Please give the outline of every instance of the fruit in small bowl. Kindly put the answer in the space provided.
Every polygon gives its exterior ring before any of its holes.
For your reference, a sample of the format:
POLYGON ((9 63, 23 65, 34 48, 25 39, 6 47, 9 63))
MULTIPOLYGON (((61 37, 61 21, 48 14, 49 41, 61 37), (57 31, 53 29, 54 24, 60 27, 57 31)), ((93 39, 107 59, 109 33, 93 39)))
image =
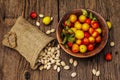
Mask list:
POLYGON ((108 38, 108 28, 106 22, 103 17, 96 12, 92 10, 88 9, 77 9, 72 11, 71 11, 65 14, 61 20, 60 20, 58 25, 56 29, 56 31, 57 39, 62 49, 67 53, 73 56, 81 58, 85 58, 93 56, 99 53, 105 46, 107 42, 108 38))

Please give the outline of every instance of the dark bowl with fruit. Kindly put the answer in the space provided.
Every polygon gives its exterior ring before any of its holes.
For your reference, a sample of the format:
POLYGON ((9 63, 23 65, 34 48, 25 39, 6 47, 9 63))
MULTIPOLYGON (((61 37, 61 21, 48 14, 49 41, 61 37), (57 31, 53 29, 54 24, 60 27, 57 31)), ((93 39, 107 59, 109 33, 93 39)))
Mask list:
POLYGON ((78 9, 71 11, 65 14, 59 22, 58 27, 57 25, 56 31, 57 39, 62 49, 67 53, 73 56, 81 58, 87 58, 95 55, 99 53, 105 46, 107 42, 108 38, 108 28, 106 22, 102 16, 96 12, 92 10, 88 9, 78 9))

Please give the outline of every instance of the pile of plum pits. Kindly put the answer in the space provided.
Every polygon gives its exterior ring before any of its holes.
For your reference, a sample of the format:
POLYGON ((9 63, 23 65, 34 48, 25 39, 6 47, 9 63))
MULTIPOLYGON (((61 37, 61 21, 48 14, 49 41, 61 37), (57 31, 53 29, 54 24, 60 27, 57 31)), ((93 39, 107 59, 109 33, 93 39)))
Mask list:
POLYGON ((63 24, 62 26, 63 28, 61 32, 62 44, 63 45, 67 48, 71 50, 74 53, 85 53, 91 51, 95 49, 95 47, 97 47, 96 45, 100 44, 100 43, 102 40, 102 30, 99 22, 95 15, 91 12, 86 11, 88 10, 82 9, 82 14, 80 15, 72 13, 69 16, 62 24, 63 24))

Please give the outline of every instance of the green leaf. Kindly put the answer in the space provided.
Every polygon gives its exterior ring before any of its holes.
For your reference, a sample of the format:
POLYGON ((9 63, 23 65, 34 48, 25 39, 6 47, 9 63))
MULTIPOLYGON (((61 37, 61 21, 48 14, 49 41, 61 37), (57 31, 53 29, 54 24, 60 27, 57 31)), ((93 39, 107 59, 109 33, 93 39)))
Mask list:
POLYGON ((61 33, 61 35, 62 39, 63 39, 65 35, 63 34, 65 33, 61 33))
POLYGON ((68 41, 73 43, 75 40, 75 38, 73 37, 68 37, 67 41, 68 39, 68 41))
POLYGON ((68 29, 68 31, 71 35, 72 34, 74 33, 72 29, 68 29))
POLYGON ((67 26, 66 25, 65 30, 68 30, 70 28, 67 26))
POLYGON ((95 16, 92 20, 95 21, 97 20, 95 16))
POLYGON ((70 37, 74 37, 75 35, 76 34, 71 34, 70 37))
POLYGON ((66 34, 65 29, 63 29, 62 32, 64 34, 66 34))
POLYGON ((93 19, 93 15, 90 11, 89 18, 92 19, 93 19))
POLYGON ((83 15, 88 16, 88 14, 87 10, 83 9, 82 10, 83 15))
POLYGON ((64 47, 68 49, 69 48, 67 44, 63 45, 66 46, 64 47))
POLYGON ((65 36, 62 42, 62 44, 65 44, 67 40, 67 37, 65 36))

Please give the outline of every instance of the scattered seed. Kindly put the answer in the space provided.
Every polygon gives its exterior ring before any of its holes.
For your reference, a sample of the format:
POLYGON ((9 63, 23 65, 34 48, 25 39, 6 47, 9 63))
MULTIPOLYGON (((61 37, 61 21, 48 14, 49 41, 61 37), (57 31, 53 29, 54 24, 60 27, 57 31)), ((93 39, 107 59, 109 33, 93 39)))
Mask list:
POLYGON ((74 63, 73 62, 73 58, 70 58, 69 61, 70 64, 74 63))
POLYGON ((36 26, 40 26, 40 22, 38 21, 36 21, 36 26))
POLYGON ((55 32, 55 29, 51 29, 51 31, 50 29, 51 33, 55 32))
POLYGON ((48 51, 47 53, 48 55, 52 53, 48 51))
POLYGON ((73 65, 75 68, 78 64, 79 63, 75 60, 73 63, 73 65))
POLYGON ((43 14, 39 14, 39 17, 42 18, 45 16, 43 14))
POLYGON ((56 51, 60 49, 56 47, 55 48, 56 51))
POLYGON ((72 78, 73 76, 73 78, 78 74, 75 72, 74 71, 71 75, 72 78))
POLYGON ((48 51, 51 51, 52 48, 50 47, 49 46, 48 51))
POLYGON ((96 76, 100 76, 100 71, 97 71, 96 74, 96 76))
POLYGON ((115 44, 114 42, 110 42, 110 46, 112 47, 116 45, 115 44))
POLYGON ((50 34, 51 32, 52 31, 48 30, 47 29, 46 34, 50 34))
POLYGON ((39 69, 39 70, 43 70, 44 68, 44 66, 40 66, 39 69))
POLYGON ((92 72, 95 76, 96 74, 96 70, 94 69, 93 68, 92 72))
POLYGON ((64 61, 61 61, 61 65, 64 66, 66 65, 64 61))
POLYGON ((52 54, 55 50, 55 48, 53 46, 51 49, 52 54))
POLYGON ((57 70, 57 72, 60 72, 60 67, 58 67, 57 70))
POLYGON ((50 61, 54 60, 51 56, 49 59, 50 61))
POLYGON ((51 17, 51 22, 53 19, 53 17, 51 17))
POLYGON ((56 63, 60 63, 60 60, 56 60, 56 63))
POLYGON ((60 54, 60 50, 57 50, 57 53, 60 54))
POLYGON ((60 45, 58 43, 57 48, 60 49, 60 45))
POLYGON ((60 64, 61 63, 57 62, 56 65, 60 66, 60 64))
POLYGON ((57 70, 57 65, 54 65, 53 69, 56 70, 57 70))
POLYGON ((58 53, 57 52, 56 57, 60 57, 60 53, 58 53))
POLYGON ((67 66, 64 66, 65 71, 66 70, 70 69, 70 66, 66 65, 67 66))
POLYGON ((44 64, 47 64, 48 61, 46 60, 45 59, 44 64))
POLYGON ((51 66, 51 62, 49 62, 46 64, 51 66))
POLYGON ((51 55, 52 58, 55 58, 55 55, 51 55))
POLYGON ((47 68, 48 71, 51 67, 51 65, 48 65, 47 68))
POLYGON ((47 67, 47 65, 44 65, 44 69, 48 68, 47 67))
POLYGON ((51 60, 51 63, 54 64, 55 62, 55 60, 51 60))
POLYGON ((57 60, 60 58, 56 56, 54 59, 57 60))

